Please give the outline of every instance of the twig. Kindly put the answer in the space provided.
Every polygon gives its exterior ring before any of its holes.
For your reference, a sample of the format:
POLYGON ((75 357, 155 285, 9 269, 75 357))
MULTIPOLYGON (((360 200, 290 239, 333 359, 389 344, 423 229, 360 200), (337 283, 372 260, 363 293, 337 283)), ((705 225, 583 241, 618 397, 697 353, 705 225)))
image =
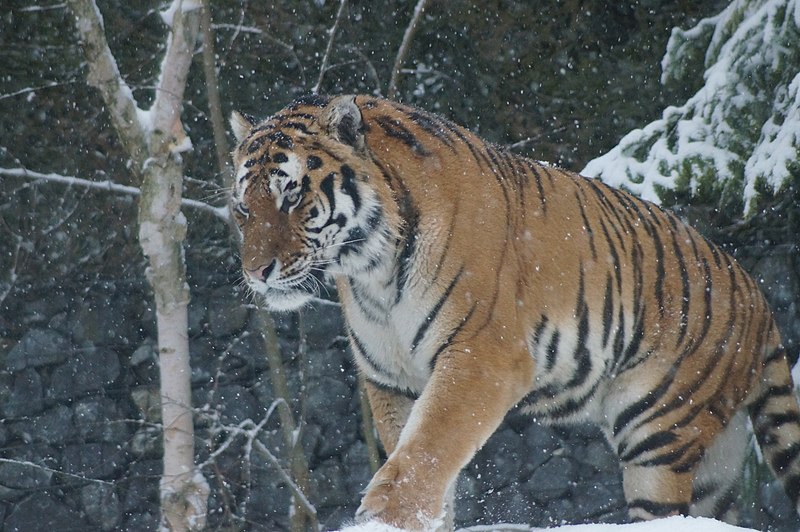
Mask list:
POLYGON ((508 146, 508 149, 512 150, 526 147, 530 143, 537 141, 543 137, 555 133, 561 132, 567 129, 566 125, 552 130, 548 130, 546 134, 541 134, 525 138, 514 143, 508 146))
MULTIPOLYGON (((45 174, 21 168, 0 168, 0 175, 48 181, 68 185, 72 185, 101 190, 127 195, 140 196, 142 191, 137 187, 122 185, 108 180, 98 181, 93 181, 81 178, 51 173, 45 174)), ((212 215, 226 223, 230 221, 229 211, 227 207, 216 207, 200 201, 182 198, 181 206, 197 209, 212 215)))
POLYGON ((87 61, 88 70, 87 79, 88 83, 99 90, 105 103, 115 128, 123 144, 134 163, 134 172, 139 176, 147 156, 147 144, 144 129, 139 117, 141 112, 134 99, 130 88, 122 78, 118 66, 106 40, 102 18, 93 0, 69 0, 68 4, 76 18, 76 24, 87 61))
POLYGON ((285 50, 294 60, 300 68, 301 76, 303 85, 305 85, 305 69, 293 46, 279 39, 267 32, 257 27, 241 25, 241 18, 240 24, 218 23, 212 23, 211 28, 215 30, 222 29, 235 31, 226 48, 233 49, 233 42, 239 33, 248 33, 261 36, 285 50))
POLYGON ((28 461, 0 458, 0 463, 5 463, 18 465, 35 468, 46 472, 65 476, 88 482, 103 484, 110 486, 114 486, 113 482, 90 478, 80 475, 70 473, 54 469, 28 461))
POLYGON ((312 518, 312 530, 316 529, 316 520, 317 512, 313 504, 309 501, 304 492, 282 465, 276 456, 270 452, 266 446, 257 438, 275 410, 288 407, 286 403, 281 397, 273 402, 261 421, 257 424, 249 418, 235 425, 222 425, 211 428, 216 432, 227 432, 228 436, 209 456, 203 463, 199 464, 200 468, 208 467, 214 463, 217 458, 230 448, 237 437, 245 438, 245 456, 250 456, 251 449, 254 447, 266 457, 289 487, 306 514, 312 518))
POLYGON ((339 8, 333 25, 329 31, 329 38, 326 50, 322 62, 318 79, 316 84, 311 90, 312 94, 317 94, 322 83, 326 70, 327 70, 330 56, 332 50, 335 37, 337 31, 347 4, 347 0, 341 0, 339 8))
POLYGON ((14 234, 16 243, 13 255, 11 267, 8 274, 8 286, 0 292, 0 303, 1 305, 11 292, 18 278, 17 270, 19 265, 20 253, 23 246, 23 237, 14 234))
MULTIPOLYGON (((282 478, 292 490, 294 495, 306 513, 315 523, 317 514, 315 508, 291 478, 281 466, 279 461, 268 449, 261 441, 256 439, 253 442, 256 449, 266 456, 269 461, 273 464, 282 478)), ((311 529, 316 529, 315 524, 311 529)))
POLYGON ((400 72, 408 54, 411 42, 418 28, 419 21, 427 3, 427 0, 419 0, 415 8, 410 22, 406 29, 403 39, 395 59, 387 92, 388 99, 395 99, 397 92, 397 86, 400 72))
POLYGON ((216 62, 214 44, 214 37, 211 24, 210 0, 202 0, 203 4, 201 16, 201 29, 203 45, 203 66, 208 102, 210 119, 212 127, 218 170, 222 178, 222 184, 226 187, 231 185, 230 180, 231 174, 228 162, 228 147, 220 100, 219 86, 216 69, 216 62))

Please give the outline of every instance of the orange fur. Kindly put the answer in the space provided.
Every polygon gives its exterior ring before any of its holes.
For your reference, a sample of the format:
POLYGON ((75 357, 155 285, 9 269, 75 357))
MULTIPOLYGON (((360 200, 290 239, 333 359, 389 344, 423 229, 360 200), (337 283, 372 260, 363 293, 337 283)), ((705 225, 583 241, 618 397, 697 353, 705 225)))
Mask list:
MULTIPOLYGON (((516 156, 443 119, 406 106, 366 96, 302 99, 260 124, 236 116, 232 122, 240 144, 233 155, 237 173, 233 204, 243 234, 242 261, 248 282, 277 311, 303 305, 314 290, 315 269, 335 278, 356 359, 364 376, 378 430, 389 457, 367 488, 359 514, 409 529, 422 529, 442 514, 447 492, 457 475, 515 405, 546 421, 598 420, 622 460, 625 491, 633 517, 646 518, 687 512, 692 501, 692 479, 705 453, 738 410, 750 404, 768 458, 776 465, 800 426, 797 401, 775 386, 791 383, 779 337, 768 308, 755 283, 735 261, 668 212, 600 182, 516 156), (791 419, 772 429, 768 425, 784 412, 791 419)), ((800 468, 793 456, 779 473, 796 498, 800 468)))

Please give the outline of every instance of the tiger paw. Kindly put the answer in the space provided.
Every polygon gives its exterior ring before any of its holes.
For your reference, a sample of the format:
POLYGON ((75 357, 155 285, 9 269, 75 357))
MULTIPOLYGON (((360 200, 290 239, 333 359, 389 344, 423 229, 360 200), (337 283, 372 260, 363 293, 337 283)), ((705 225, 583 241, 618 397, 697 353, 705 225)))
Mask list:
POLYGON ((442 504, 430 503, 439 499, 430 489, 426 489, 427 483, 413 475, 411 470, 404 470, 397 462, 390 459, 375 475, 367 487, 360 506, 356 513, 357 522, 362 523, 375 520, 404 530, 417 531, 432 531, 440 527, 442 504))

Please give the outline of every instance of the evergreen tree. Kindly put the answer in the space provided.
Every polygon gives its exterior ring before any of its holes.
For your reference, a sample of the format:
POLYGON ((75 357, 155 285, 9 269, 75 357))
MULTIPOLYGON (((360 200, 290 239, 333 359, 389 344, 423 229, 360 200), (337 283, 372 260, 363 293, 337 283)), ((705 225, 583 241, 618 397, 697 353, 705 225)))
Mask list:
POLYGON ((702 86, 682 106, 665 108, 662 118, 629 133, 608 153, 590 162, 583 171, 585 175, 598 177, 611 184, 623 187, 646 199, 667 204, 690 199, 714 205, 730 215, 756 213, 759 200, 780 192, 799 179, 798 150, 800 146, 800 0, 735 0, 718 15, 704 19, 690 30, 674 29, 662 61, 662 84, 681 83, 689 85, 702 74, 702 86))

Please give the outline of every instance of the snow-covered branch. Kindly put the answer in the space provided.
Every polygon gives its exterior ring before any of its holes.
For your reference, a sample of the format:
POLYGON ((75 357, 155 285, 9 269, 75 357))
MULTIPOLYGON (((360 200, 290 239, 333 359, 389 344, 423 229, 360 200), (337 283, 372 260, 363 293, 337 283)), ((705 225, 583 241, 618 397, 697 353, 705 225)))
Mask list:
MULTIPOLYGON (((60 174, 35 172, 24 168, 0 168, 0 175, 11 177, 18 177, 57 183, 69 186, 76 186, 107 191, 113 193, 137 196, 141 195, 141 190, 137 187, 118 184, 108 180, 94 181, 72 176, 65 176, 60 174)), ((209 214, 226 223, 230 221, 229 209, 225 207, 218 207, 196 200, 181 198, 181 205, 188 208, 196 209, 209 214)))
POLYGON ((184 91, 197 39, 200 19, 199 15, 202 5, 199 0, 174 0, 168 10, 162 13, 162 18, 171 29, 164 58, 162 62, 153 104, 148 113, 154 135, 151 139, 151 151, 156 154, 171 143, 176 144, 175 138, 183 139, 184 135, 180 119, 184 91))

